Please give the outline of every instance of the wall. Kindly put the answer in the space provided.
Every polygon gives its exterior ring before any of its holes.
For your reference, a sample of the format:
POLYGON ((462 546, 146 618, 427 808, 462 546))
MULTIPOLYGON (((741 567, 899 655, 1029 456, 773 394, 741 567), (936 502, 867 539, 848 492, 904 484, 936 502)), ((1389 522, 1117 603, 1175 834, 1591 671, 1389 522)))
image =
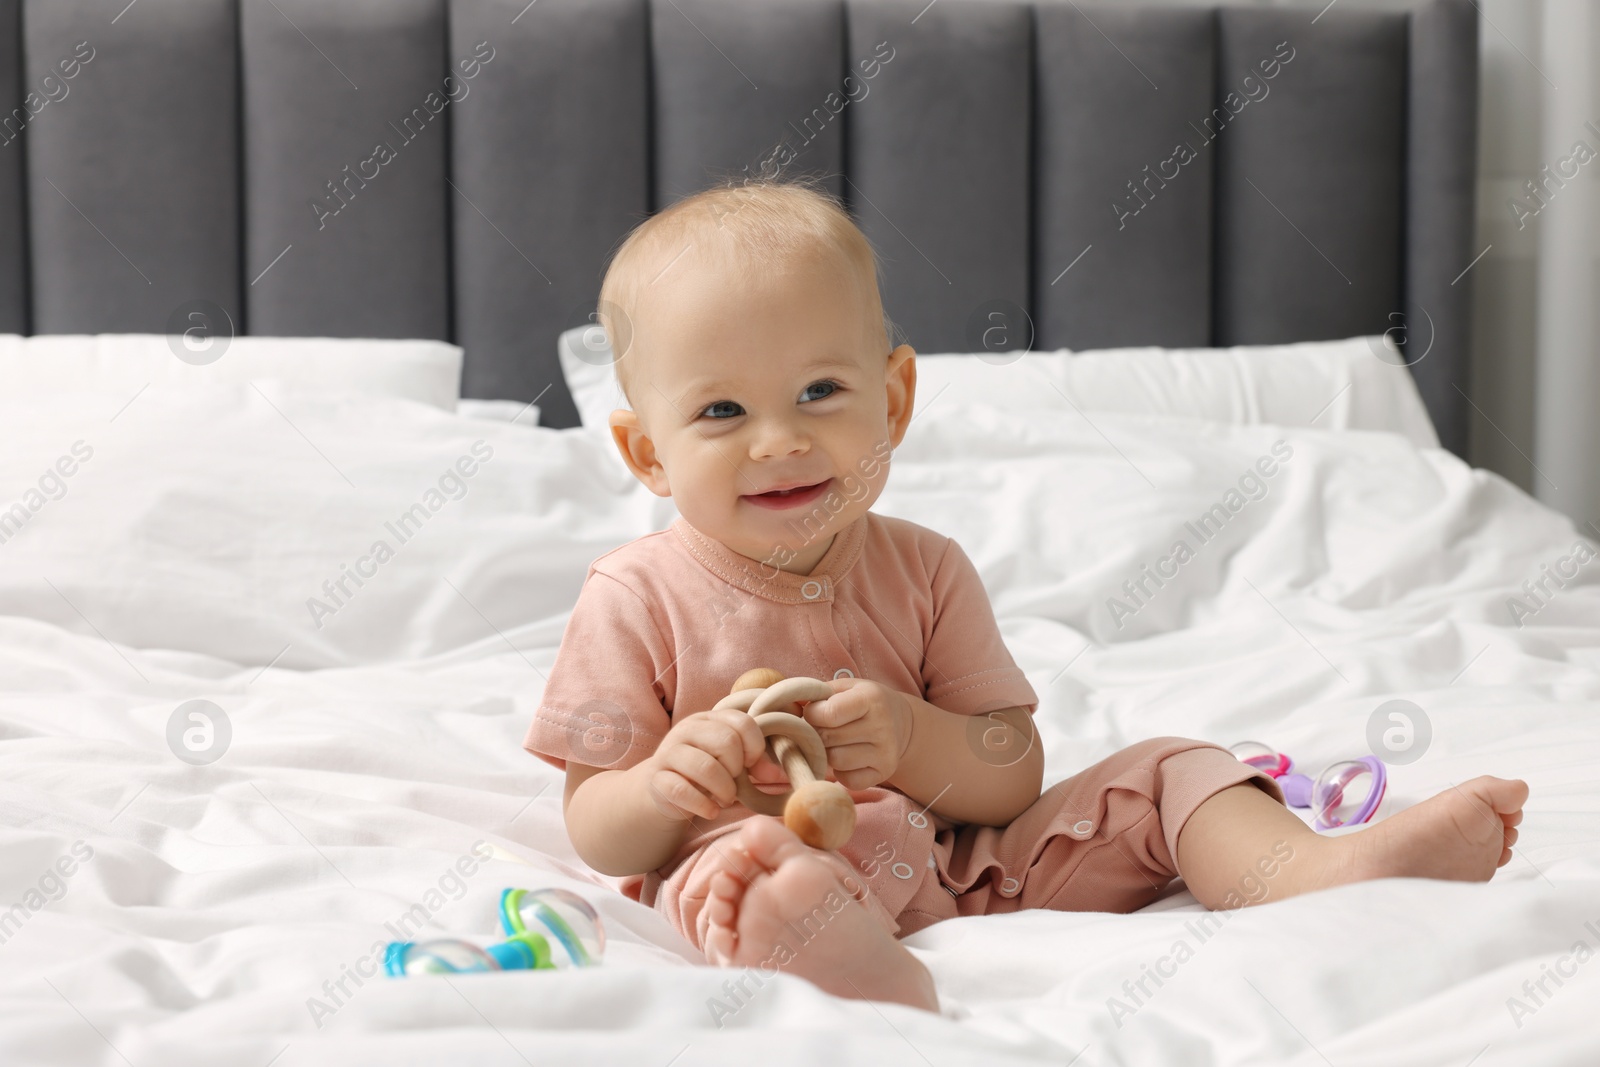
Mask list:
MULTIPOLYGON (((1575 141, 1600 154, 1600 95, 1592 68, 1600 56, 1600 14, 1592 0, 1472 0, 1480 12, 1481 74, 1476 248, 1488 250, 1458 282, 1474 287, 1474 346, 1469 394, 1474 405, 1470 462, 1500 474, 1548 504, 1566 512, 1590 538, 1600 538, 1600 347, 1597 339, 1596 239, 1600 236, 1600 160, 1580 163, 1575 141), (1543 179, 1546 165, 1561 180, 1547 183, 1541 202, 1530 196, 1526 182, 1543 179)), ((1335 0, 1333 7, 1408 8, 1412 0, 1335 0)), ((1327 0, 1253 0, 1306 9, 1309 20, 1328 6, 1327 0)))

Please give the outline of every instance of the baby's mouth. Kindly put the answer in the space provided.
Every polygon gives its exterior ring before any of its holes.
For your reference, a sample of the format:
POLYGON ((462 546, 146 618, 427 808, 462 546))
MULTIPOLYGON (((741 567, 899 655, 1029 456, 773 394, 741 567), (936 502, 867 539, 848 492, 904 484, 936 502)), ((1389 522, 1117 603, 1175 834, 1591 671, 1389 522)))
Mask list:
POLYGON ((742 496, 741 499, 763 508, 771 510, 780 510, 799 507, 809 503, 824 493, 829 487, 833 479, 831 477, 820 482, 784 490, 742 496))

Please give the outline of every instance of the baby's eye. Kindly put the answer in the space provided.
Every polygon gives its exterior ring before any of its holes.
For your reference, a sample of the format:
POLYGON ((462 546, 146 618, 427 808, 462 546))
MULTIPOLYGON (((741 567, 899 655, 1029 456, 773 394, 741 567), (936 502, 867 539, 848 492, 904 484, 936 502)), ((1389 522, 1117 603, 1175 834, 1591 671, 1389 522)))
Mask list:
POLYGON ((742 407, 735 402, 727 401, 719 401, 711 404, 701 411, 701 415, 715 419, 728 419, 744 413, 742 407))
POLYGON ((807 395, 813 390, 820 388, 826 390, 811 399, 823 399, 833 394, 839 387, 838 383, 832 380, 821 380, 810 385, 802 394, 801 401, 805 402, 807 395))

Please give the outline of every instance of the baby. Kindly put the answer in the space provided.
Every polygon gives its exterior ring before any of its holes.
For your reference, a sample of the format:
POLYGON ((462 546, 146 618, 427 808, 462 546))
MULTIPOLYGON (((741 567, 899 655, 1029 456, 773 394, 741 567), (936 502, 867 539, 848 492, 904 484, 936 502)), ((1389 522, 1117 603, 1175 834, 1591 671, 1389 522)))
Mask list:
POLYGON ((1484 881, 1510 859, 1527 785, 1481 776, 1352 835, 1320 836, 1289 811, 1276 782, 1210 742, 1169 737, 1140 741, 1041 793, 1044 759, 1031 722, 1039 698, 1004 646, 976 567, 952 539, 912 523, 871 513, 914 411, 914 350, 891 344, 872 247, 833 197, 803 182, 754 182, 710 189, 679 201, 638 226, 614 254, 598 302, 630 409, 611 413, 610 431, 628 467, 654 494, 675 499, 679 519, 592 562, 524 746, 565 773, 564 817, 574 847, 587 864, 660 912, 713 963, 798 974, 833 994, 939 1009, 929 970, 897 940, 942 919, 1036 908, 1130 912, 1155 900, 1176 876, 1208 908, 1232 908, 1364 879, 1405 876, 1484 881), (779 822, 736 803, 735 778, 748 768, 755 784, 785 783, 746 712, 709 709, 752 667, 827 680, 833 693, 802 708, 826 747, 831 777, 852 792, 859 820, 852 839, 836 853, 809 848, 779 822))

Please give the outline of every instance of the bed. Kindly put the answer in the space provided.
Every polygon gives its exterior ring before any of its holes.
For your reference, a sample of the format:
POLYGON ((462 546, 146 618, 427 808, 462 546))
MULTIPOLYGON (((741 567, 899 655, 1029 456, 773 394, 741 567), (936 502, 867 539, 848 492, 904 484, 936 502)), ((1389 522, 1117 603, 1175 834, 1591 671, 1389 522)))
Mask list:
POLYGON ((1144 8, 1048 2, 825 3, 202 0, 0 2, 0 115, 25 113, 0 158, 0 660, 0 1062, 24 1064, 618 1063, 1593 1064, 1600 924, 1600 536, 1462 459, 1470 415, 1466 288, 1450 284, 1471 263, 1477 16, 1470 3, 1436 0, 1408 10, 1144 8), (1412 732, 1391 763, 1386 815, 1481 772, 1526 778, 1533 789, 1515 858, 1486 886, 1393 878, 1209 917, 1181 886, 1136 915, 1025 913, 942 922, 905 940, 938 981, 942 1013, 831 998, 801 980, 721 971, 577 858, 562 828, 560 775, 519 747, 589 561, 676 515, 630 477, 593 413, 607 405, 605 363, 584 327, 607 253, 642 214, 722 174, 758 169, 786 145, 833 178, 885 258, 885 301, 923 362, 917 412, 878 508, 954 536, 979 567, 1010 649, 1037 691, 1048 782, 1143 736, 1267 741, 1310 768, 1372 751, 1399 705, 1412 732), (608 933, 604 964, 582 971, 389 980, 374 971, 373 946, 403 930, 489 942, 503 887, 566 887, 593 903, 608 933), (1222 505, 1228 516, 1163 583, 1129 593, 1193 522, 1222 505), (379 163, 373 137, 402 142, 379 163))

